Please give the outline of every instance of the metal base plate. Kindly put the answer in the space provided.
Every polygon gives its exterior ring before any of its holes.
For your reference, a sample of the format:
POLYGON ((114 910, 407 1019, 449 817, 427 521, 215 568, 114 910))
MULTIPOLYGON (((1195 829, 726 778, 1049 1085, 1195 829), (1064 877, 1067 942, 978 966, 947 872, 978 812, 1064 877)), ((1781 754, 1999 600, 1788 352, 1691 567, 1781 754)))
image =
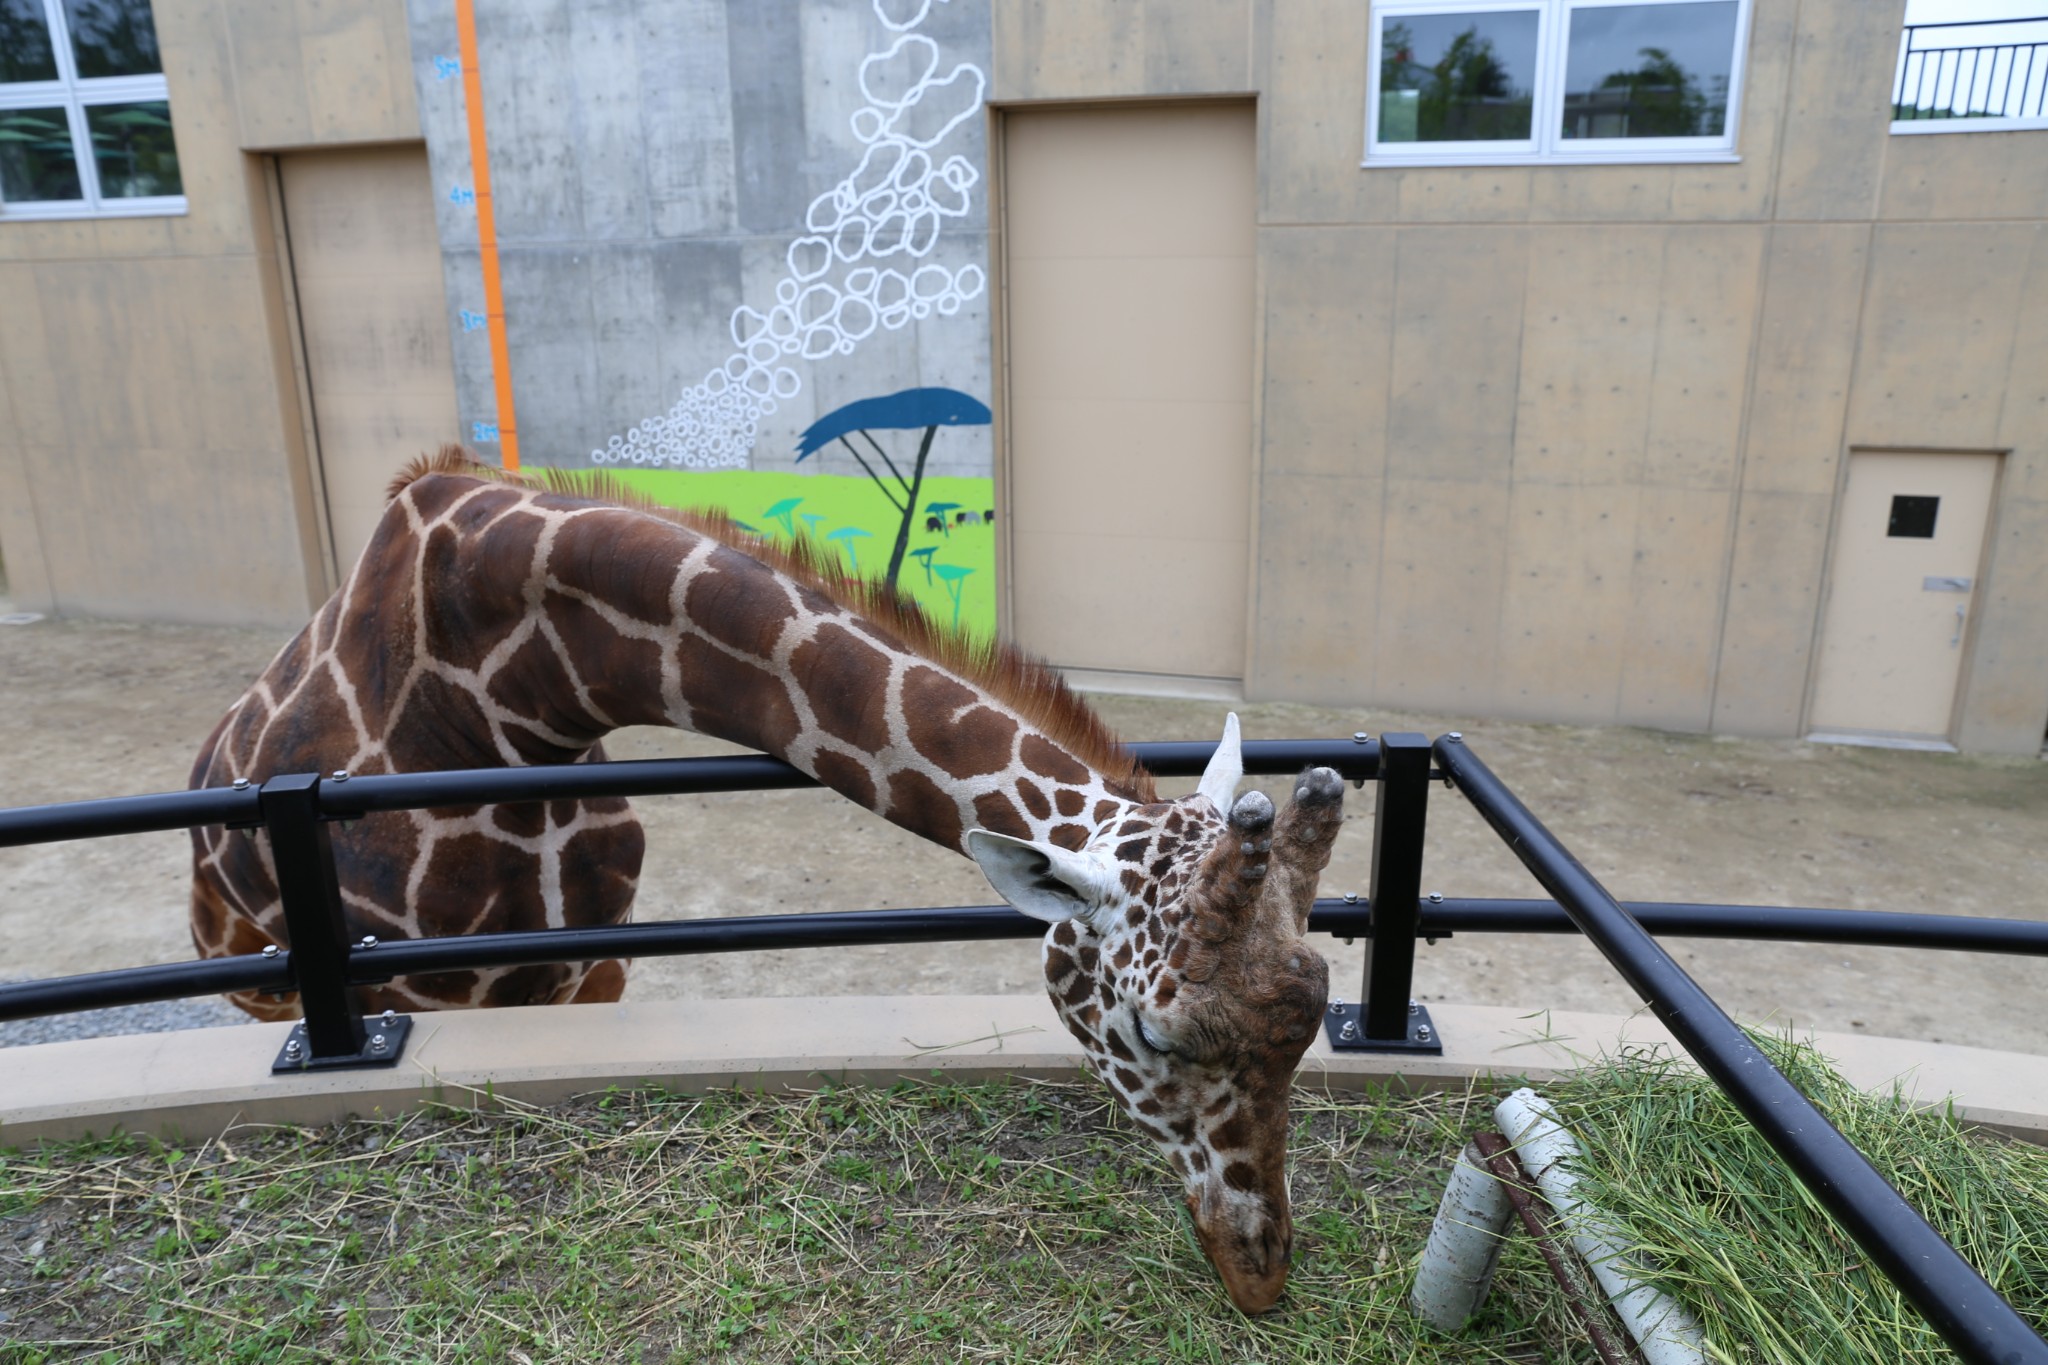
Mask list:
POLYGON ((394 1015, 387 1021, 384 1015, 364 1016, 365 1047, 363 1052, 329 1057, 311 1057, 304 1023, 295 1024, 272 1067, 273 1074, 293 1074, 312 1071, 393 1067, 402 1055, 413 1023, 412 1016, 394 1015))
POLYGON ((1363 1006, 1355 1003, 1332 1004, 1325 1014, 1326 1037, 1332 1050, 1350 1052, 1409 1053, 1421 1055, 1442 1055, 1442 1041, 1425 1007, 1411 1004, 1406 1018, 1407 1028, 1406 1036, 1398 1039, 1371 1039, 1364 1036, 1363 1006), (1346 1038, 1344 1031, 1347 1023, 1353 1025, 1352 1035, 1346 1038))

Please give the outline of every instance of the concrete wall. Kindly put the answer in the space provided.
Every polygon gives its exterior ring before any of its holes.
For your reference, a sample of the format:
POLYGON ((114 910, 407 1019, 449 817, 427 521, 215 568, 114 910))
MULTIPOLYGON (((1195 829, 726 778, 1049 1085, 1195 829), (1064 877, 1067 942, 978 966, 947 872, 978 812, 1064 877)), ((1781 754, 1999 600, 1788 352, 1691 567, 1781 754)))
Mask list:
POLYGON ((290 323, 264 161, 246 149, 418 138, 411 79, 391 53, 403 54, 403 12, 396 0, 357 0, 340 6, 281 8, 260 0, 154 0, 188 212, 181 217, 0 223, 0 537, 16 605, 41 611, 176 620, 297 624, 326 589, 290 343, 290 323))
MULTIPOLYGON (((752 421, 753 436, 662 460, 669 467, 791 468, 798 435, 817 417, 847 402, 921 385, 990 396, 984 94, 990 11, 971 0, 927 6, 834 0, 762 4, 747 0, 495 0, 477 7, 478 45, 521 464, 579 467, 650 419, 676 439, 720 440, 752 421), (769 402, 701 417, 677 406, 716 405, 705 376, 747 353, 740 341, 801 286, 805 318, 858 290, 858 270, 931 271, 967 278, 952 311, 840 329, 848 346, 777 351, 755 377, 779 371, 783 390, 769 402), (890 131, 929 145, 929 170, 958 157, 966 184, 936 186, 913 172, 904 186, 944 198, 929 252, 869 253, 810 269, 834 192, 870 193, 893 164, 855 125, 906 100, 890 131)), ((460 51, 451 8, 441 0, 413 0, 411 18, 419 103, 433 165, 451 313, 484 313, 476 208, 455 192, 475 185, 461 81, 448 73, 460 51)), ((477 427, 497 420, 487 333, 477 329, 454 336, 463 428, 486 456, 498 449, 477 427)), ((986 428, 952 432, 934 447, 930 473, 987 476, 991 457, 986 428)), ((854 462, 831 448, 803 470, 860 475, 854 462)))
POLYGON ((1784 736, 1802 728, 1833 513, 1847 451, 1860 446, 2009 451, 1957 736, 1967 748, 2033 752, 2048 717, 2048 245, 2048 133, 1890 137, 1886 121, 1902 4, 1848 0, 1755 0, 1736 165, 1361 169, 1369 7, 1335 0, 1098 6, 1075 0, 996 0, 993 101, 1009 103, 1257 93, 1260 118, 1260 407, 1248 692, 1257 696, 1784 736))

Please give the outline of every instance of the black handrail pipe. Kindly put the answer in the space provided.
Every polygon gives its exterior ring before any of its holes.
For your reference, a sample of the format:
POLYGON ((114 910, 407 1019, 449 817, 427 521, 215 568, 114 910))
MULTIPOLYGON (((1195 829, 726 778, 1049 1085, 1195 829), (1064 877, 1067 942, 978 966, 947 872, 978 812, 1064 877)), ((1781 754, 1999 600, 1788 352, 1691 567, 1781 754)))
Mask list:
MULTIPOLYGON (((804 788, 819 785, 816 780, 778 759, 761 754, 359 776, 319 783, 318 806, 322 818, 352 820, 373 812, 512 802, 804 788)), ((217 825, 242 827, 262 824, 259 784, 240 788, 225 787, 0 810, 0 847, 217 825)), ((1380 745, 1374 739, 1348 741, 1300 740, 1246 741, 1242 746, 1246 773, 1264 775, 1293 774, 1308 766, 1331 766, 1349 781, 1370 780, 1377 772, 1380 745)), ((1215 742, 1151 742, 1129 746, 1155 777, 1200 776, 1216 747, 1215 742)))
MULTIPOLYGON (((1047 926, 1004 905, 809 913, 640 923, 618 926, 381 942, 373 949, 356 948, 350 953, 349 985, 374 984, 406 973, 631 957, 1041 937, 1047 926)), ((1653 933, 1667 937, 1822 943, 2048 956, 2048 923, 1911 913, 1787 907, 1626 902, 1622 906, 1653 933)), ((0 1022, 75 1011, 245 991, 280 993, 297 989, 297 970, 288 951, 267 957, 251 954, 0 985, 0 1022)), ((1459 933, 1578 934, 1580 928, 1555 900, 1447 898, 1418 904, 1415 933, 1426 941, 1459 933)), ((1308 932, 1344 938, 1374 938, 1375 925, 1369 900, 1317 899, 1308 922, 1308 932)))
POLYGON ((1755 1044, 1462 742, 1446 735, 1434 745, 1438 765, 1713 1080, 1719 1085, 1821 1203, 1959 1355, 1970 1362, 2048 1362, 2048 1345, 1771 1063, 1755 1044))

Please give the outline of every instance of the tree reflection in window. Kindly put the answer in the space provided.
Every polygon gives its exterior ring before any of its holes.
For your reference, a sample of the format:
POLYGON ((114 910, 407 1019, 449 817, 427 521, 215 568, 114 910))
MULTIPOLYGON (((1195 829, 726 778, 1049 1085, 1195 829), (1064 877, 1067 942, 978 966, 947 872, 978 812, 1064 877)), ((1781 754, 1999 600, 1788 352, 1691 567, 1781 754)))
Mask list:
POLYGON ((149 0, 63 0, 79 77, 86 79, 160 73, 162 68, 149 0))
POLYGON ((167 102, 156 101, 87 107, 86 112, 103 198, 130 198, 176 195, 182 192, 167 102))
POLYGON ((1477 18, 1468 15, 1418 16, 1386 22, 1382 37, 1380 142, 1500 141, 1528 139, 1532 128, 1532 96, 1516 72, 1533 68, 1536 22, 1535 14, 1508 12, 1477 18))
POLYGON ((41 0, 0 0, 0 83, 54 80, 58 75, 47 22, 41 0))

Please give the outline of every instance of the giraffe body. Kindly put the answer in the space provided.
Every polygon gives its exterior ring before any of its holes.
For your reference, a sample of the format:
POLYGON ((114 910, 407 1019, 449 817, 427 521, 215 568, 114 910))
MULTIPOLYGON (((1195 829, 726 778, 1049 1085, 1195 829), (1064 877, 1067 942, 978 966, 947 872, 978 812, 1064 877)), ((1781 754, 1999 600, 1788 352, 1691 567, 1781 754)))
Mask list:
MULTIPOLYGON (((1012 905, 1053 922, 1043 949, 1048 991, 1097 1072, 1183 1176, 1202 1243, 1241 1309, 1267 1308, 1284 1285, 1290 1233, 1284 1163, 1287 1087, 1324 1007, 1325 966, 1300 935, 1340 815, 1342 783, 1326 768, 1304 774, 1285 813, 1254 792, 1239 801, 1235 718, 1198 794, 1160 802, 1146 773, 1048 669, 1012 655, 975 656, 903 607, 804 558, 771 550, 727 525, 494 474, 449 451, 402 476, 366 551, 338 591, 221 720, 194 765, 195 787, 306 771, 372 773, 600 760, 606 732, 637 723, 688 728, 774 754, 891 821, 976 860, 1012 905)), ((391 938, 618 923, 629 917, 645 840, 623 799, 526 803, 378 815, 334 835, 349 932, 391 938)), ((285 939, 267 840, 196 829, 191 931, 201 956, 248 953, 285 939)), ((625 982, 623 962, 434 973, 363 989, 366 1008, 403 1010, 618 999, 625 982)), ((259 1018, 293 1017, 296 1000, 230 996, 259 1018)))

